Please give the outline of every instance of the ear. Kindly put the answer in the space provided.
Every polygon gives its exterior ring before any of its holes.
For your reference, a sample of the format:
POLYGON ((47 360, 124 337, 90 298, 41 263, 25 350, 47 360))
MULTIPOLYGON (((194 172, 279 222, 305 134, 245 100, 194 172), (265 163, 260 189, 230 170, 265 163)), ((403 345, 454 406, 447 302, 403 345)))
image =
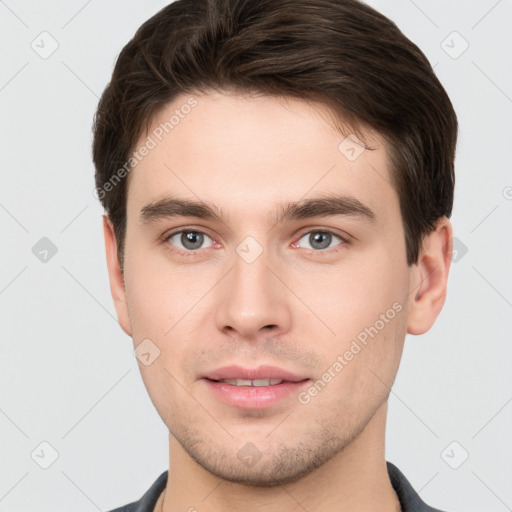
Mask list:
POLYGON ((448 218, 443 217, 437 221, 435 230, 428 234, 424 239, 417 263, 411 268, 411 284, 413 285, 409 307, 407 333, 416 335, 425 333, 432 327, 443 306, 445 301, 448 275, 452 256, 452 227, 448 218))
POLYGON ((117 252, 117 244, 113 225, 107 214, 103 216, 103 224, 105 244, 107 264, 110 284, 111 293, 116 310, 119 324, 123 330, 128 336, 132 337, 132 330, 127 307, 123 273, 121 272, 119 259, 117 252))

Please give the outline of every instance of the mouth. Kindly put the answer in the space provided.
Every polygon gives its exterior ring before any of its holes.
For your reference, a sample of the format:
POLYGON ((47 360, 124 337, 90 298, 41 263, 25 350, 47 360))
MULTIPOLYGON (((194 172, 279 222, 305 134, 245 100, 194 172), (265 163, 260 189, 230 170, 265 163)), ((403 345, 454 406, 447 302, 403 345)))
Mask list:
POLYGON ((270 366, 262 366, 254 369, 231 366, 217 369, 200 376, 208 392, 213 398, 233 407, 244 409, 264 409, 269 408, 299 393, 311 378, 296 374, 281 368, 270 366))
POLYGON ((232 365, 219 368, 207 372, 200 377, 218 382, 225 381, 232 385, 261 386, 277 385, 284 381, 289 382, 300 382, 310 377, 297 374, 283 368, 267 365, 262 365, 256 368, 246 368, 236 365, 232 365))
MULTIPOLYGON (((290 383, 295 381, 289 381, 282 379, 274 379, 270 378, 262 379, 253 379, 255 380, 247 379, 228 379, 230 378, 217 380, 206 378, 212 382, 219 382, 228 384, 239 387, 243 386, 260 387, 265 387, 278 385, 282 383, 290 383)), ((302 380, 308 380, 307 378, 302 380)), ((297 382, 303 382, 302 381, 296 381, 297 382)))

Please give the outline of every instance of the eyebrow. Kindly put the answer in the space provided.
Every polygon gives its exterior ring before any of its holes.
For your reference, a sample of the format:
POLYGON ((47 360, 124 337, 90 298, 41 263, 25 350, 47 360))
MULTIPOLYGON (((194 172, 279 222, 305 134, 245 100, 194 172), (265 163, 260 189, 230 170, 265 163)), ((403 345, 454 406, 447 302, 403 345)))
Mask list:
MULTIPOLYGON (((284 221, 302 220, 320 216, 335 216, 340 215, 358 217, 374 222, 376 218, 375 214, 370 208, 351 196, 330 195, 322 197, 301 200, 278 205, 277 214, 272 215, 272 221, 277 224, 284 221)), ((143 224, 149 224, 159 220, 177 217, 194 217, 207 220, 222 220, 223 215, 222 210, 213 204, 209 205, 205 202, 170 196, 148 203, 140 211, 140 217, 143 224)))

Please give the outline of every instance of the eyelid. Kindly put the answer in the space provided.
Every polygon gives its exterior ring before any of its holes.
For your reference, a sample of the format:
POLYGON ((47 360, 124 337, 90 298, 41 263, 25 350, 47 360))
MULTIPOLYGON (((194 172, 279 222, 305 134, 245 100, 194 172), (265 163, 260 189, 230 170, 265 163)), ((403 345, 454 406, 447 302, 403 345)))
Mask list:
POLYGON ((309 226, 302 231, 302 229, 296 237, 296 238, 300 239, 305 235, 309 233, 316 232, 328 233, 334 235, 338 237, 346 243, 350 243, 354 238, 346 233, 332 228, 323 227, 319 226, 312 226, 314 227, 309 226))
POLYGON ((176 234, 184 232, 195 232, 207 235, 208 236, 213 239, 213 235, 209 234, 208 229, 204 227, 192 226, 180 226, 179 228, 175 228, 165 232, 160 238, 164 241, 176 234))

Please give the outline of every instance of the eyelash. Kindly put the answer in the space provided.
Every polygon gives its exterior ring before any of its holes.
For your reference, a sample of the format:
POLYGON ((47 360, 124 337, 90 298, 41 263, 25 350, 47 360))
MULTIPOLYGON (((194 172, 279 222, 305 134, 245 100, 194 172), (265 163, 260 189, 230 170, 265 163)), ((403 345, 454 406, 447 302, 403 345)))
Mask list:
MULTIPOLYGON (((297 242, 306 235, 313 233, 326 233, 334 236, 340 239, 341 241, 338 245, 333 248, 320 250, 310 249, 306 249, 312 254, 323 256, 340 250, 339 246, 345 246, 350 244, 349 238, 329 229, 310 229, 310 230, 302 233, 298 238, 297 242)), ((166 248, 172 252, 186 257, 195 255, 203 249, 185 251, 176 248, 169 243, 169 241, 174 235, 190 232, 202 234, 212 239, 207 233, 199 230, 190 228, 186 229, 181 228, 181 229, 164 235, 162 238, 162 243, 166 244, 166 248)))

